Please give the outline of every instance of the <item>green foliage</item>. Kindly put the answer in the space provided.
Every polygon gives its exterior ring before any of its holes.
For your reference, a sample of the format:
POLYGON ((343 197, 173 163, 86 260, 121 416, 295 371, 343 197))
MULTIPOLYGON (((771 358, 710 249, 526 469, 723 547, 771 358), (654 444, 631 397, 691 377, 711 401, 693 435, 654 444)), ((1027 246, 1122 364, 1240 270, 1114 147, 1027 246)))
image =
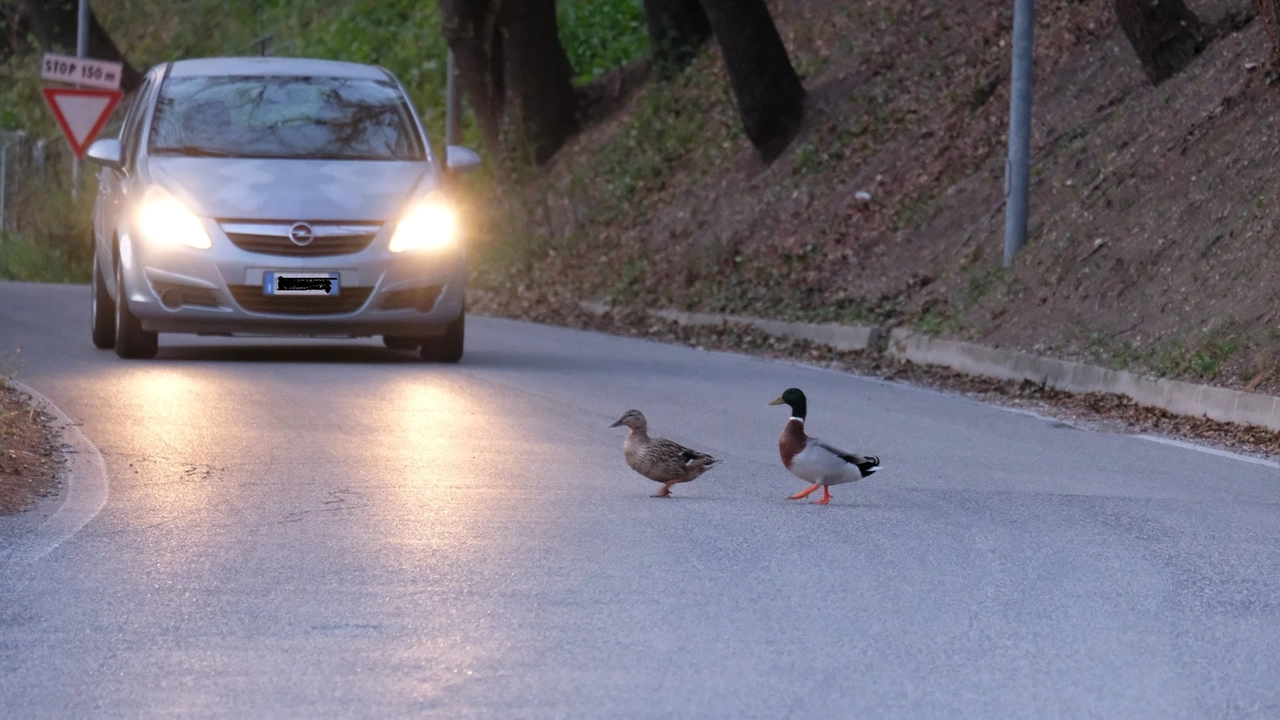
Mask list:
POLYGON ((561 40, 579 82, 584 82, 635 61, 649 52, 649 40, 641 0, 561 0, 558 4, 558 21, 561 40))
POLYGON ((702 63, 697 63, 667 82, 651 84, 637 102, 637 110, 622 129, 602 151, 595 164, 600 169, 604 185, 596 190, 604 193, 591 206, 601 208, 638 208, 660 184, 666 175, 680 170, 682 166, 704 169, 710 167, 709 155, 722 151, 736 135, 735 117, 727 83, 702 63), (706 98, 718 99, 709 107, 706 98))
POLYGON ((68 178, 62 173, 51 171, 48 176, 30 181, 10 198, 11 224, 16 232, 0 233, 0 279, 26 281, 57 282, 89 282, 92 259, 91 228, 91 207, 96 191, 96 183, 87 172, 83 178, 83 189, 75 201, 70 198, 68 178))
POLYGON ((1089 335, 1088 350, 1093 359, 1115 370, 1132 370, 1149 372, 1158 377, 1191 377, 1206 381, 1213 381, 1222 373, 1224 365, 1244 347, 1244 341, 1232 333, 1235 327, 1234 318, 1230 318, 1203 334, 1191 348, 1181 339, 1174 337, 1167 338, 1156 344, 1144 347, 1137 347, 1127 340, 1117 344, 1109 334, 1095 331, 1089 335))
POLYGON ((76 247, 68 247, 64 244, 48 245, 8 233, 0 233, 0 280, 40 282, 87 282, 89 278, 88 262, 85 258, 90 250, 89 243, 76 247))

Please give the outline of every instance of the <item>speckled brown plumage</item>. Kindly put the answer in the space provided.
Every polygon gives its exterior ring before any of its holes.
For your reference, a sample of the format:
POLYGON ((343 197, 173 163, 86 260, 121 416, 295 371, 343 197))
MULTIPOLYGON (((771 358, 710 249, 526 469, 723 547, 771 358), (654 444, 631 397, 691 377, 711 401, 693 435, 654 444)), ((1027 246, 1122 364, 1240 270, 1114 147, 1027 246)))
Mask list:
POLYGON ((638 473, 656 482, 662 483, 663 487, 654 497, 669 497, 671 485, 692 481, 719 462, 716 458, 666 439, 649 437, 645 417, 637 410, 629 410, 611 427, 626 426, 632 430, 624 442, 624 456, 628 465, 638 473))

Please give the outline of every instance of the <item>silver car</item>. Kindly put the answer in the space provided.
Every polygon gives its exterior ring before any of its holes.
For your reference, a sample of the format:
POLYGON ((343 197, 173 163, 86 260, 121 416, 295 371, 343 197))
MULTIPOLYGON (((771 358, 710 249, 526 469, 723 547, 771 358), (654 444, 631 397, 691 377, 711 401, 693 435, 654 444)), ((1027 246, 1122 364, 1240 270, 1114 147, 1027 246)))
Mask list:
POLYGON ((385 69, 346 62, 256 57, 184 60, 153 67, 137 91, 117 139, 100 139, 89 148, 87 157, 103 166, 93 213, 95 244, 92 284, 92 340, 126 358, 149 358, 157 352, 157 333, 318 337, 382 336, 388 348, 418 350, 425 361, 457 362, 464 346, 466 253, 456 212, 445 190, 449 173, 476 165, 480 157, 463 147, 448 147, 446 167, 431 150, 421 123, 399 82, 385 69))

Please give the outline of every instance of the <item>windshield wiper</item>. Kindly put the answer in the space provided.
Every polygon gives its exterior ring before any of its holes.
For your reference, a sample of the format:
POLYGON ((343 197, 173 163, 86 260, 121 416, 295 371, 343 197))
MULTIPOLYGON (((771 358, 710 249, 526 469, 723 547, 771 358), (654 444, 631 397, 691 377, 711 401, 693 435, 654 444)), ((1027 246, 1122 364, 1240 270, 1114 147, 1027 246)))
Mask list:
POLYGON ((316 152, 301 152, 296 154, 279 156, 283 159, 299 159, 332 160, 338 161, 349 160, 402 160, 402 158, 393 156, 370 153, 356 153, 322 152, 318 151, 316 152))
POLYGON ((184 145, 176 147, 168 147, 156 148, 152 150, 152 154, 176 154, 188 157, 236 157, 237 153, 191 145, 184 145))

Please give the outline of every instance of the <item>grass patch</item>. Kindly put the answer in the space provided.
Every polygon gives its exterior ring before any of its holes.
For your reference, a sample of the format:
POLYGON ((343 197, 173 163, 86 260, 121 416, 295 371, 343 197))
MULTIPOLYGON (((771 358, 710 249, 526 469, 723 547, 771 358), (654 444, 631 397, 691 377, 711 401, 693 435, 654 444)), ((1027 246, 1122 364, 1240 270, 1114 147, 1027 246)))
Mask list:
POLYGON ((1227 365, 1249 344, 1234 332, 1235 320, 1229 317, 1221 323, 1203 334, 1195 343, 1190 345, 1183 338, 1171 337, 1147 346, 1138 346, 1128 341, 1117 342, 1109 334, 1095 331, 1088 337, 1087 348, 1093 362, 1115 370, 1124 370, 1148 373, 1158 377, 1178 377, 1209 382, 1219 379, 1227 365))
POLYGON ((62 249, 56 248, 8 233, 0 233, 0 280, 66 283, 85 283, 89 281, 91 259, 87 261, 78 251, 72 258, 62 249))
POLYGON ((82 173, 82 188, 76 199, 71 198, 69 169, 65 163, 51 161, 42 172, 24 172, 22 183, 10 196, 7 210, 9 231, 0 233, 0 279, 26 281, 88 283, 93 261, 91 210, 97 190, 96 178, 90 174, 92 166, 87 166, 82 173))

